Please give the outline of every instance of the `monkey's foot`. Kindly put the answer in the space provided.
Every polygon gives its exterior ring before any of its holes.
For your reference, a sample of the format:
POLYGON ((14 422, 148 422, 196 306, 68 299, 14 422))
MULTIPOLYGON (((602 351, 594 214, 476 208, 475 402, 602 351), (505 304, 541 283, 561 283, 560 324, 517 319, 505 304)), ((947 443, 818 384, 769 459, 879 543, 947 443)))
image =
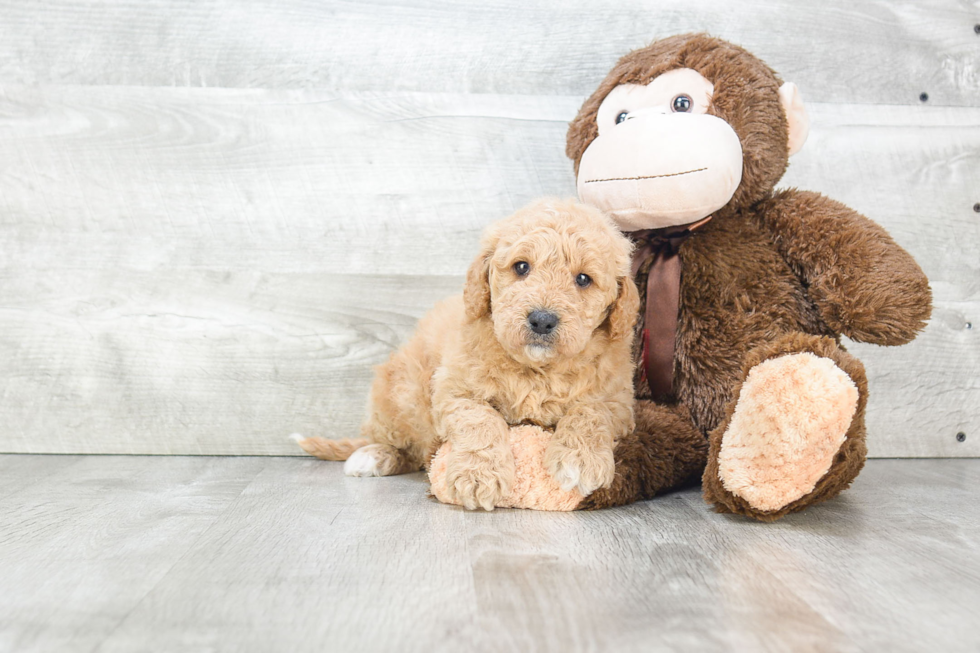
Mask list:
POLYGON ((835 456, 842 446, 858 405, 858 389, 853 380, 830 359, 805 352, 768 359, 752 368, 743 383, 732 418, 722 437, 718 460, 718 475, 725 489, 745 500, 755 510, 766 512, 776 511, 813 491, 816 484, 829 470, 835 456))

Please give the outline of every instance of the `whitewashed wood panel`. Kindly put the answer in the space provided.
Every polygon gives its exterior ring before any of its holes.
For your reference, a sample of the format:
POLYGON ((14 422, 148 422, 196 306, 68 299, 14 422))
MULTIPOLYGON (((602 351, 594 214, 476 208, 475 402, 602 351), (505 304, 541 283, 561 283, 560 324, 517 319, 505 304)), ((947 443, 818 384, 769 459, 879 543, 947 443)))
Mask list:
POLYGON ((874 395, 869 410, 872 455, 978 455, 980 279, 980 217, 976 212, 980 143, 980 2, 790 2, 521 2, 436 3, 419 0, 398 3, 97 1, 82 3, 0 1, 0 421, 0 451, 150 453, 295 453, 284 433, 352 435, 361 414, 372 364, 380 362, 435 300, 456 290, 483 226, 539 195, 573 196, 575 182, 563 153, 566 124, 617 56, 671 32, 705 30, 741 43, 800 85, 815 122, 810 142, 793 164, 784 182, 825 192, 880 221, 921 261, 936 290, 936 315, 924 337, 902 349, 854 348, 867 363, 874 395))
POLYGON ((15 292, 20 298, 16 306, 5 300, 0 311, 0 359, 3 365, 0 447, 7 452, 296 454, 286 437, 292 431, 341 436, 354 435, 363 412, 373 365, 385 359, 392 348, 405 339, 424 308, 461 287, 458 278, 385 276, 179 270, 148 273, 131 270, 86 271, 68 269, 3 280, 5 299, 15 292))
POLYGON ((575 195, 570 165, 563 155, 565 130, 579 99, 511 96, 423 94, 369 94, 345 96, 325 92, 216 89, 171 89, 7 86, 0 94, 0 224, 16 231, 18 244, 5 249, 11 263, 22 260, 36 266, 56 265, 67 247, 78 264, 133 267, 150 270, 180 267, 234 269, 316 270, 372 274, 457 274, 472 257, 468 246, 487 223, 544 194, 575 195))
MULTIPOLYGON (((563 149, 565 127, 582 98, 402 93, 340 95, 315 91, 53 87, 6 87, 0 101, 0 413, 0 450, 38 452, 295 454, 287 432, 352 436, 360 419, 373 366, 409 334, 416 319, 436 300, 458 290, 482 226, 541 194, 573 195, 575 182, 563 149)), ((872 380, 870 451, 878 456, 979 454, 980 347, 973 324, 980 322, 980 217, 972 209, 980 183, 980 109, 812 104, 813 131, 808 145, 793 161, 785 183, 828 193, 883 223, 922 263, 936 290, 936 316, 923 338, 904 348, 857 347, 872 380)))
POLYGON ((924 91, 933 105, 976 105, 980 97, 980 71, 976 25, 980 20, 977 0, 920 0, 916 2, 829 0, 809 4, 787 0, 550 0, 542 3, 511 0, 440 2, 429 0, 358 2, 307 0, 266 0, 244 3, 233 0, 99 0, 83 2, 4 0, 0 5, 0 79, 13 83, 272 88, 314 88, 349 91, 402 91, 587 95, 623 53, 670 34, 703 30, 744 45, 805 90, 805 98, 830 102, 916 104, 924 91))

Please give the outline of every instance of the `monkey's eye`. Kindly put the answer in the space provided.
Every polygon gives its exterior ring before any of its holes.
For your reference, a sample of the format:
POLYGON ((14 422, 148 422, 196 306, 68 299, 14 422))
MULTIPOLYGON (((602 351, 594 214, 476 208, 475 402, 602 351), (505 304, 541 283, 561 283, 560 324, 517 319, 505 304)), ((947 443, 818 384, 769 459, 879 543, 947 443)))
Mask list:
POLYGON ((628 112, 627 111, 623 111, 617 115, 615 122, 616 124, 620 124, 626 120, 628 116, 628 112))
POLYGON ((592 279, 587 275, 583 273, 579 273, 575 279, 577 285, 582 288, 586 288, 592 284, 592 279))
POLYGON ((671 104, 673 112, 691 112, 693 104, 691 98, 685 94, 680 94, 673 99, 671 104))
POLYGON ((512 267, 514 271, 519 277, 523 277, 527 275, 530 270, 530 265, 524 261, 520 261, 515 263, 512 267))

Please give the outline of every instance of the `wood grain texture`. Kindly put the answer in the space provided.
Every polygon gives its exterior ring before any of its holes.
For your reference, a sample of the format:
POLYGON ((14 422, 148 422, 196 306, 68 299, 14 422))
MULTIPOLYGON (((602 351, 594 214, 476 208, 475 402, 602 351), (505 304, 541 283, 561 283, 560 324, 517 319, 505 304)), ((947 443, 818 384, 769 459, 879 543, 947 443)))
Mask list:
POLYGON ((104 640, 214 522, 264 465, 260 459, 170 458, 163 465, 160 458, 109 457, 78 459, 59 457, 1 457, 5 477, 20 480, 21 491, 4 496, 0 526, 0 651, 91 651, 104 640), (46 467, 43 479, 37 474, 46 467))
POLYGON ((0 6, 0 79, 21 83, 183 87, 306 88, 351 91, 435 91, 486 94, 587 95, 623 53, 666 35, 702 30, 744 45, 802 88, 810 101, 916 105, 923 90, 933 105, 976 105, 980 97, 980 70, 974 26, 980 13, 976 0, 930 0, 911 3, 835 0, 806 4, 785 0, 752 0, 735 4, 724 0, 566 0, 535 3, 510 0, 452 2, 382 0, 369 3, 265 0, 243 4, 232 0, 98 0, 82 3, 6 0, 0 6))
POLYGON ((374 364, 382 361, 408 334, 425 307, 461 287, 458 280, 435 277, 381 277, 336 275, 174 271, 166 275, 131 272, 124 274, 76 273, 65 274, 50 294, 34 287, 30 306, 8 310, 2 347, 5 370, 3 413, 9 419, 1 437, 5 450, 38 452, 242 454, 297 453, 285 436, 294 431, 331 436, 355 434, 363 413, 374 364))
POLYGON ((783 184, 823 191, 879 221, 921 262, 934 285, 937 312, 927 332, 909 347, 888 349, 854 345, 871 378, 869 450, 876 456, 980 456, 980 340, 980 220, 972 210, 980 183, 980 38, 973 31, 980 2, 832 2, 810 7, 791 2, 634 2, 490 3, 200 2, 158 0, 68 3, 0 1, 0 418, 0 451, 25 452, 240 454, 296 454, 285 434, 353 436, 363 411, 372 365, 381 362, 436 300, 457 291, 482 227, 540 195, 574 196, 573 172, 563 153, 566 123, 618 55, 661 35, 703 29, 744 44, 801 87, 814 123, 809 144, 794 160, 783 184))
POLYGON ((590 513, 544 513, 508 510, 471 513, 427 499, 422 475, 360 480, 343 476, 340 464, 285 458, 0 456, 0 471, 21 482, 23 490, 5 498, 0 521, 0 651, 332 651, 733 651, 975 651, 980 645, 975 609, 980 599, 980 510, 974 496, 980 477, 980 460, 872 460, 853 488, 836 499, 770 525, 712 513, 694 489, 622 508, 590 513))
POLYGON ((466 267, 484 225, 543 195, 575 195, 574 181, 564 153, 564 134, 579 99, 437 94, 373 94, 344 96, 315 91, 55 87, 42 88, 6 86, 0 93, 0 227, 17 240, 4 247, 1 261, 10 266, 58 267, 69 249, 74 263, 92 268, 120 266, 150 271, 178 268, 231 269, 370 274, 458 274, 466 267))

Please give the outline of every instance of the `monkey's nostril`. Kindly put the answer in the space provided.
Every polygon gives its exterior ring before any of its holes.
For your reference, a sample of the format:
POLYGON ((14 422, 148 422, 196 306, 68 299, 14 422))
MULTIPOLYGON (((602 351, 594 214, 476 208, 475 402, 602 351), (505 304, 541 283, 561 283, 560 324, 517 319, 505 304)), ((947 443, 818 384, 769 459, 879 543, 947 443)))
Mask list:
POLYGON ((539 310, 535 310, 528 315, 527 322, 533 332, 542 335, 547 335, 553 332, 558 325, 559 319, 555 313, 549 311, 539 310))

